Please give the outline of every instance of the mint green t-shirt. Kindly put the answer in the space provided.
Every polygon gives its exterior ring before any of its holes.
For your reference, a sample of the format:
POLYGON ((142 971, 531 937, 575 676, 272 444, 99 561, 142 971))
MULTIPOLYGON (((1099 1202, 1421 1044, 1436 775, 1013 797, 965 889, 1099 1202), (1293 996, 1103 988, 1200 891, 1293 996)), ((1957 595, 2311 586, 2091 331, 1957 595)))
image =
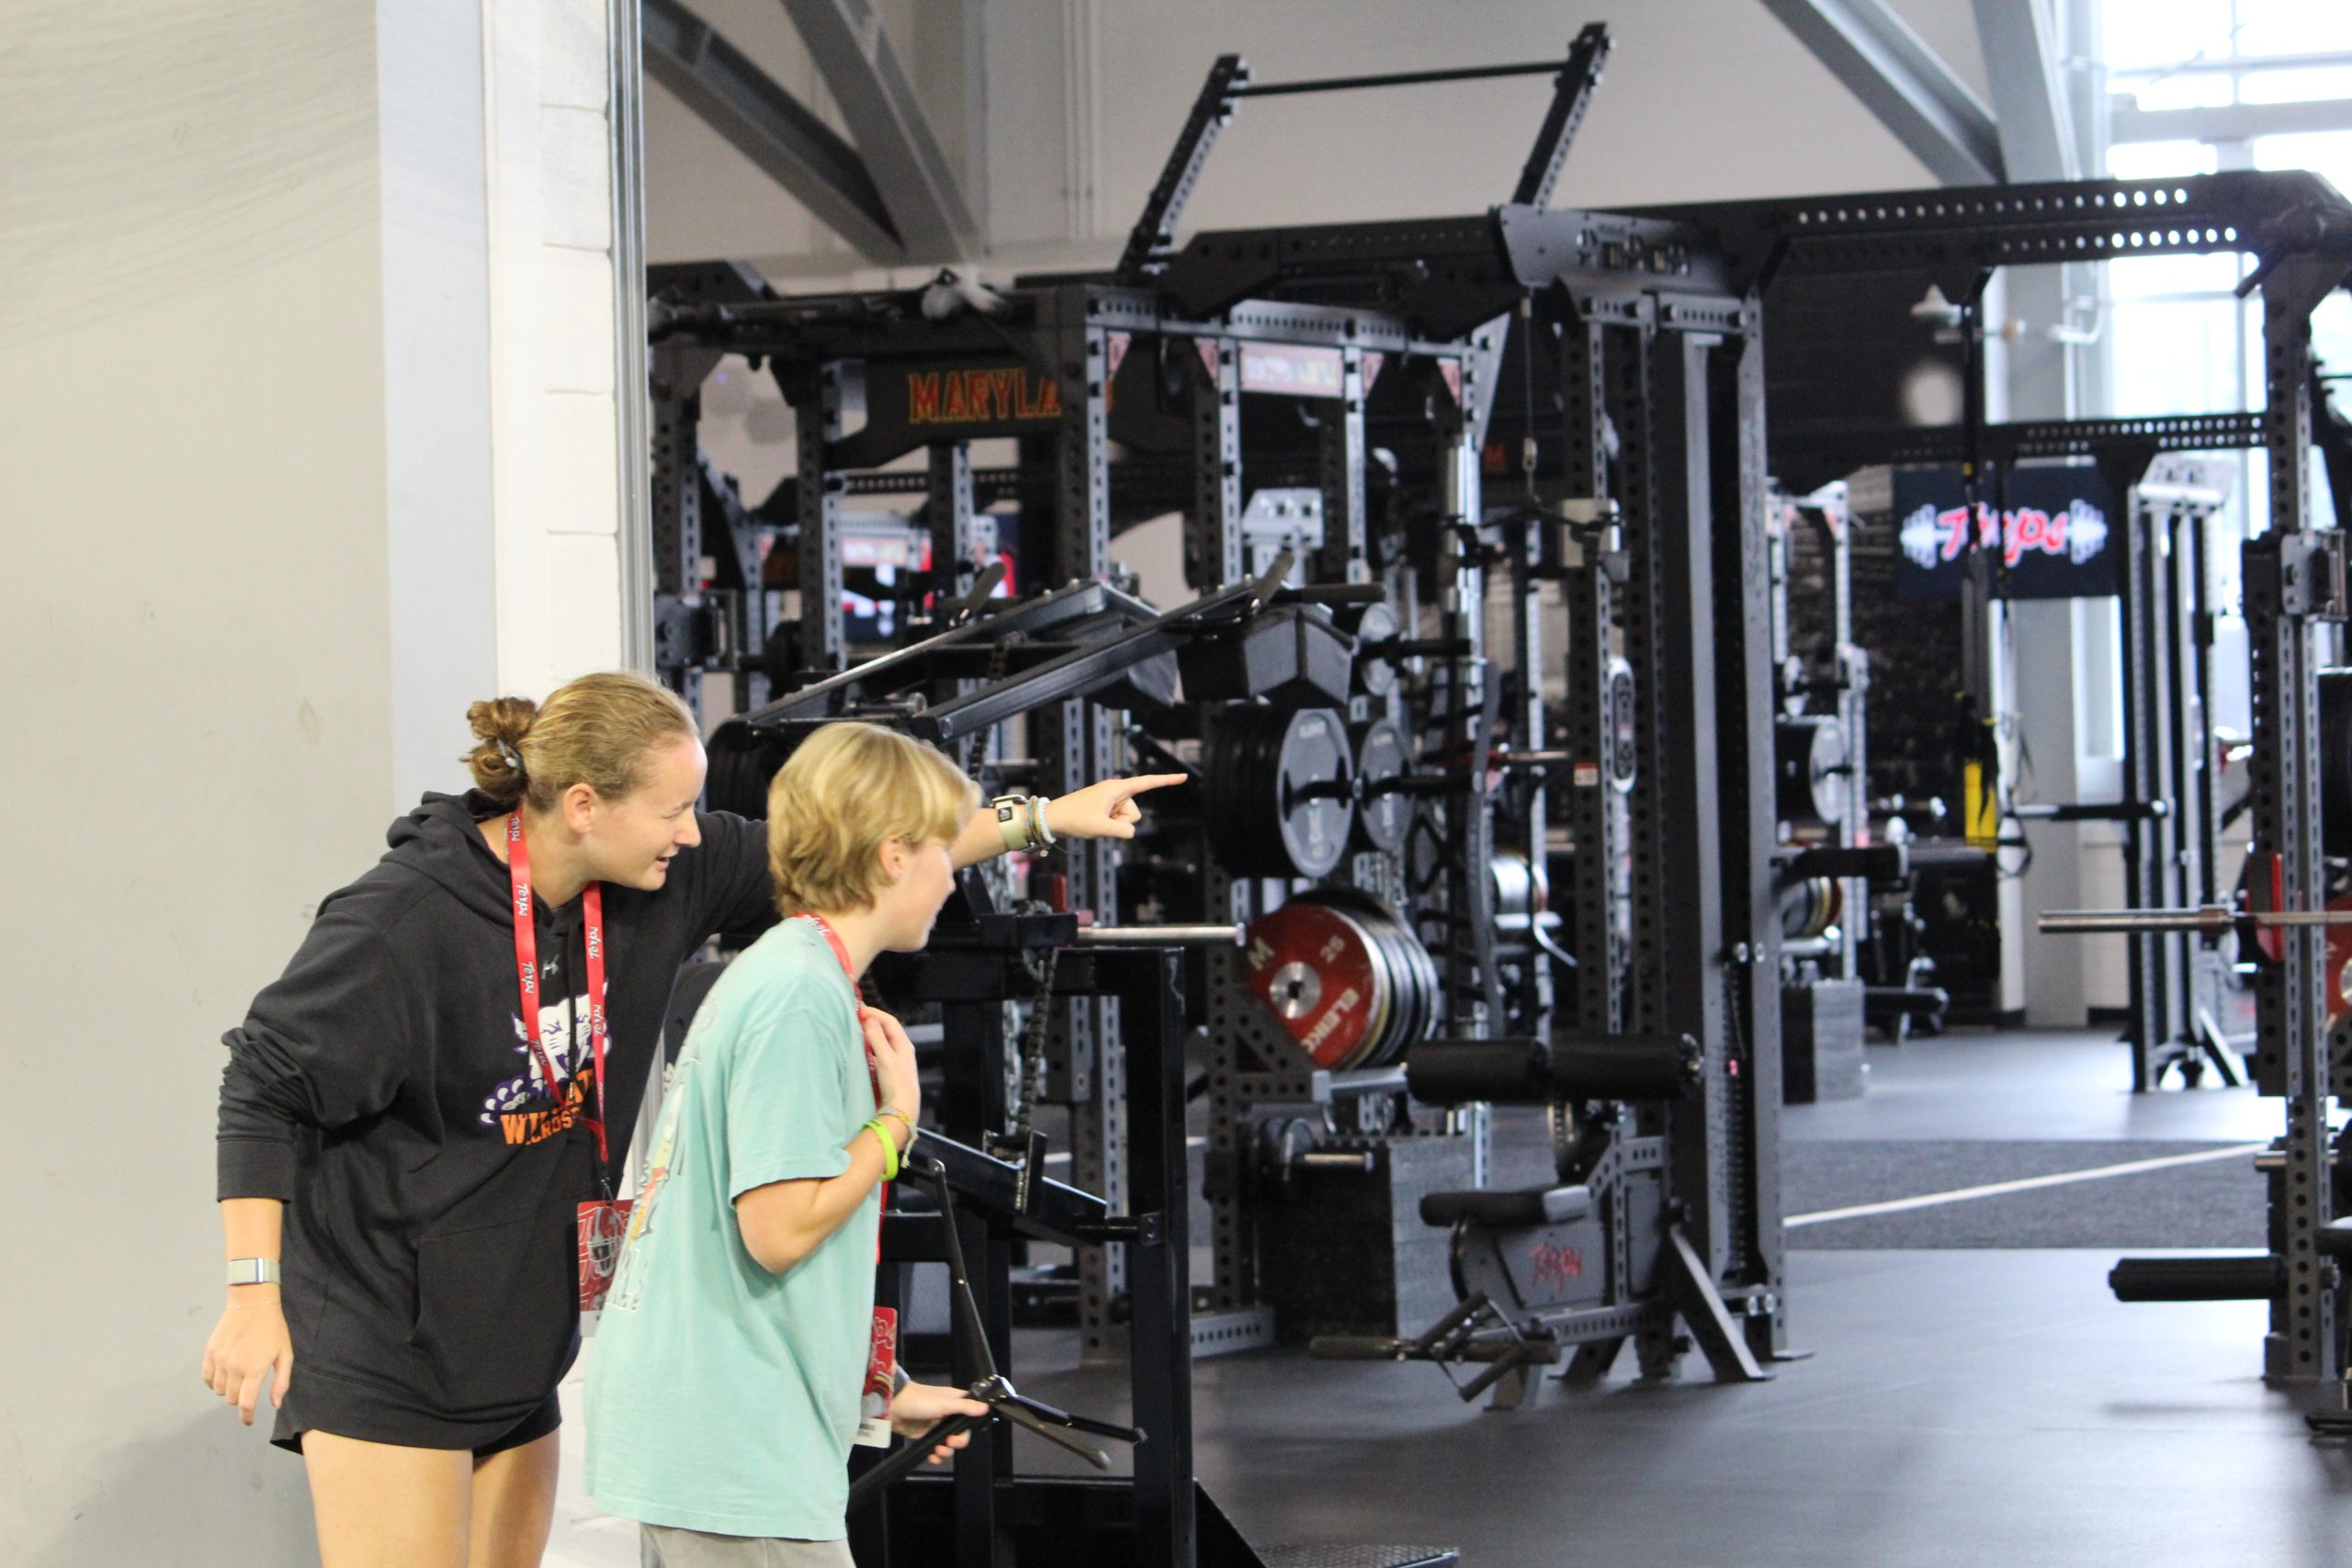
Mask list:
POLYGON ((874 1197, 786 1275, 773 1275, 746 1250, 731 1204, 744 1191, 776 1181, 838 1177, 850 1167, 846 1147, 876 1109, 853 990, 825 937, 810 921, 791 919, 768 931, 729 966, 701 1006, 672 1075, 646 1179, 589 1356, 585 1474, 590 1494, 605 1511, 643 1522, 731 1535, 831 1541, 845 1535, 846 1460, 857 1425, 870 1343, 879 1203, 874 1197))

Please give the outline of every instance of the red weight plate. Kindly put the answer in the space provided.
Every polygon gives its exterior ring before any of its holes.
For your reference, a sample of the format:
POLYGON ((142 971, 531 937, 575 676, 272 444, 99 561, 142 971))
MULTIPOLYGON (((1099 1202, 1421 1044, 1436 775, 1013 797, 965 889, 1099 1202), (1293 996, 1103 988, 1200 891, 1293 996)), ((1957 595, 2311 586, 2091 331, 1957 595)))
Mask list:
POLYGON ((1337 1069, 1359 1056, 1386 1013, 1389 999, 1387 976, 1361 925, 1341 911, 1307 900, 1295 900, 1250 924, 1246 953, 1251 989, 1275 1020, 1320 1067, 1337 1069))
MULTIPOLYGON (((2328 1021, 2332 1026, 2352 1008, 2352 925, 2336 924, 2326 926, 2326 957, 2324 972, 2324 986, 2328 1021)), ((2352 895, 2331 900, 2326 908, 2339 912, 2352 910, 2352 895)))

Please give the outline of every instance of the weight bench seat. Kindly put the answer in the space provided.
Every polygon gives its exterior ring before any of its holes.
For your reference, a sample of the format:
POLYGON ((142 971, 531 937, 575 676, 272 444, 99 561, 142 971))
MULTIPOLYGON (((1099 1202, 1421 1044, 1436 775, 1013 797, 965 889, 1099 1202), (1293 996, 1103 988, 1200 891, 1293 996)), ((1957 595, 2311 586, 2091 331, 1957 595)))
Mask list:
POLYGON ((1429 1193, 1422 1198, 1419 1212, 1423 1222, 1430 1225, 1450 1226, 1465 1218, 1482 1225, 1507 1226, 1555 1224, 1580 1219, 1591 1213, 1592 1201, 1589 1189, 1581 1184, 1521 1190, 1473 1190, 1429 1193))

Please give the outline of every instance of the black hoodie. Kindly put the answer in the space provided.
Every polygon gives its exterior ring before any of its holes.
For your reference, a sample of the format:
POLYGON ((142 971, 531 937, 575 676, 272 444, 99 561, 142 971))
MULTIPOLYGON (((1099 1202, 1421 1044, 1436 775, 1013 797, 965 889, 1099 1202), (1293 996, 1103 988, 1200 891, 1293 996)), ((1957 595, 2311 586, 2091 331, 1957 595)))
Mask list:
MULTIPOLYGON (((532 1413, 555 1388, 576 1342, 575 1206, 596 1194, 595 1079, 588 1027, 580 900, 559 911, 537 901, 542 1040, 560 1081, 551 1099, 520 1023, 508 874, 476 825, 504 815, 485 795, 431 795, 389 830, 390 851, 368 874, 329 897, 284 976, 257 995, 243 1025, 229 1032, 219 1121, 219 1197, 286 1201, 282 1294, 297 1361, 276 1435, 281 1441, 314 1425, 354 1438, 416 1446, 471 1447, 494 1440, 532 1413)), ((715 932, 755 927, 773 916, 763 823, 698 813, 701 845, 678 852, 660 890, 604 889, 609 1031, 606 1093, 616 1186, 679 964, 715 932)))

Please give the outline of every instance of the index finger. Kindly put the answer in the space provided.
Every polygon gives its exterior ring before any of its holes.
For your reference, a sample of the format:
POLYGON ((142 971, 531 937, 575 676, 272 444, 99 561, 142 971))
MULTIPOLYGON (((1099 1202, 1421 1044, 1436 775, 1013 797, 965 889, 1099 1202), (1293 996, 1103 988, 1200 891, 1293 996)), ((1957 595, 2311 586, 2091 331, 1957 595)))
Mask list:
POLYGON ((1136 795, 1188 782, 1193 775, 1183 773, 1169 773, 1134 776, 1120 781, 1122 798, 1130 798, 1136 795))

